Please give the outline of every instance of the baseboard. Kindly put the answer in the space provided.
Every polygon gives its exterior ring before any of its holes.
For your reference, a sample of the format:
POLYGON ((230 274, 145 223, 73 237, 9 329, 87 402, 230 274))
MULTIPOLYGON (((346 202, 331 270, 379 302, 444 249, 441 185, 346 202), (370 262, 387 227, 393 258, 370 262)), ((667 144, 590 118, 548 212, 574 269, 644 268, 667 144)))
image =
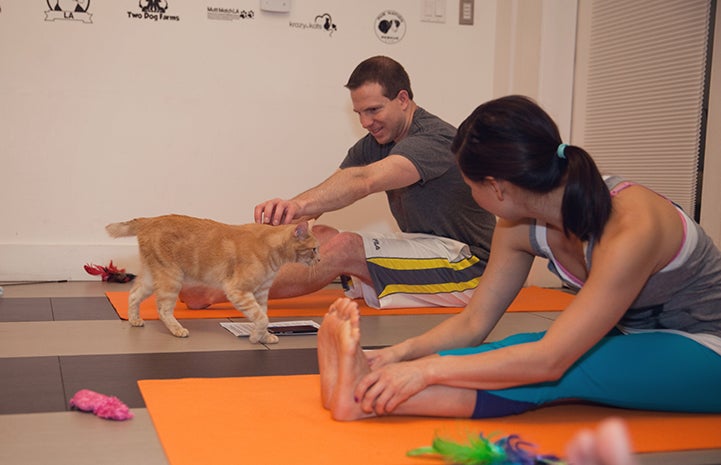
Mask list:
POLYGON ((84 269, 84 265, 89 263, 101 265, 107 265, 111 261, 120 268, 125 268, 127 272, 138 273, 140 265, 136 244, 99 245, 95 244, 0 244, 0 281, 88 280, 92 278, 84 269))

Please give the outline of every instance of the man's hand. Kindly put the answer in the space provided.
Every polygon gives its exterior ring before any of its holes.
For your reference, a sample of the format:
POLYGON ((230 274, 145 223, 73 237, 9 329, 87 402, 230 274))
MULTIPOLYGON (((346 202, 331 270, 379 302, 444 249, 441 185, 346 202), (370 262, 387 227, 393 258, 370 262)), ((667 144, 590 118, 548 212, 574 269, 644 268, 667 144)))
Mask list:
POLYGON ((288 224, 292 222, 300 212, 300 206, 297 201, 291 200, 287 200, 276 198, 262 203, 256 206, 254 210, 254 219, 256 223, 277 225, 284 224, 288 224))

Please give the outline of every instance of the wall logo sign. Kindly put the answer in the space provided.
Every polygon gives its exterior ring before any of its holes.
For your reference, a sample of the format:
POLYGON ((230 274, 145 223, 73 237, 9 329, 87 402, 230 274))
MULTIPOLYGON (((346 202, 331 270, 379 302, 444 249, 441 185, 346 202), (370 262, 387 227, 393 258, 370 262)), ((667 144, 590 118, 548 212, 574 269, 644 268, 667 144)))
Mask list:
POLYGON ((139 11, 128 11, 127 14, 129 19, 160 21, 180 21, 180 17, 176 15, 170 15, 166 13, 169 7, 167 0, 138 0, 139 11))
POLYGON ((252 10, 240 10, 236 8, 215 7, 207 6, 207 18, 213 20, 224 20, 229 21, 245 19, 254 19, 256 13, 252 10))
POLYGON ((376 17, 374 25, 375 32, 379 40, 387 44, 394 44, 403 39, 406 31, 406 23, 402 15, 395 11, 391 10, 385 10, 376 17))
POLYGON ((316 15, 313 22, 299 22, 289 21, 289 27, 298 29, 307 30, 326 31, 331 37, 336 30, 337 32, 337 25, 333 21, 331 15, 327 13, 316 15))
POLYGON ((90 4, 90 0, 46 0, 49 10, 45 12, 45 21, 67 20, 72 21, 80 21, 84 23, 92 23, 92 14, 87 12, 90 4))

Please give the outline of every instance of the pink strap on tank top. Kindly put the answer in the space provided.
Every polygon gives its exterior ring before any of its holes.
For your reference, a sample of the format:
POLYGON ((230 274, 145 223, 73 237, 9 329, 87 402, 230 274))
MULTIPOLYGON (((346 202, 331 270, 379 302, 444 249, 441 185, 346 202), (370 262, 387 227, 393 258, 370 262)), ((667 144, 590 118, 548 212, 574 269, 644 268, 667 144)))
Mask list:
POLYGON ((633 185, 634 185, 634 183, 629 181, 623 181, 615 186, 610 192, 611 197, 613 197, 625 189, 633 185))
MULTIPOLYGON (((662 271, 672 264, 680 255, 683 249, 687 239, 688 226, 687 223, 686 218, 682 211, 677 207, 676 207, 683 226, 683 237, 682 242, 679 248, 674 256, 664 267, 661 271, 662 271)), ((635 184, 630 181, 623 181, 610 190, 610 195, 613 197, 625 189, 635 184)), ((663 196, 661 197, 665 198, 670 201, 667 197, 663 196)))

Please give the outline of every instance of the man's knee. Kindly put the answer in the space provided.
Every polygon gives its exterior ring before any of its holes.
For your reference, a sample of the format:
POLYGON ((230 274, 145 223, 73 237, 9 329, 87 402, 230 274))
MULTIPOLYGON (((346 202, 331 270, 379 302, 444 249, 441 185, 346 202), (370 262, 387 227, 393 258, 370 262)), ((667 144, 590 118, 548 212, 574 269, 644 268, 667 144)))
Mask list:
POLYGON ((339 231, 335 228, 325 225, 314 225, 312 228, 312 233, 319 241, 322 244, 329 241, 334 237, 339 234, 339 231))
POLYGON ((369 274, 362 237, 359 234, 351 232, 341 232, 335 236, 328 242, 322 245, 320 250, 321 262, 325 262, 326 266, 339 274, 345 274, 352 275, 362 278, 367 278, 369 274))
POLYGON ((355 259, 365 261, 365 251, 362 237, 358 234, 353 232, 339 232, 324 244, 324 248, 335 256, 341 257, 347 260, 351 260, 355 259))

